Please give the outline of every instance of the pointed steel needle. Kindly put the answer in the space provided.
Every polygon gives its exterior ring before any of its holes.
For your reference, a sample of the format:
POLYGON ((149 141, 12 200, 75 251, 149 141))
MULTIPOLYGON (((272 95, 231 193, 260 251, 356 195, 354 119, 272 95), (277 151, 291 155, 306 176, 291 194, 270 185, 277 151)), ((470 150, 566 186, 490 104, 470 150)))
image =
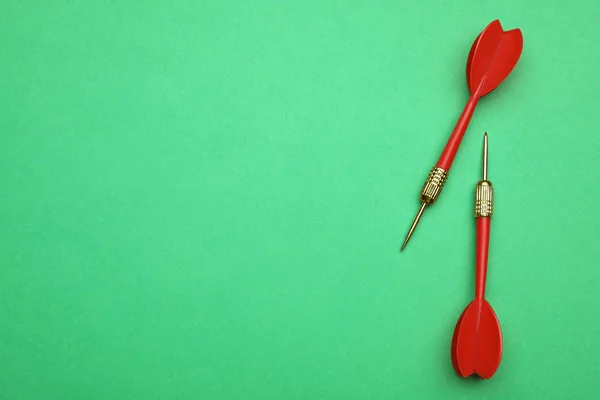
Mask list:
POLYGON ((483 157, 482 167, 483 169, 482 173, 484 182, 485 181, 487 181, 488 160, 488 138, 487 131, 484 135, 483 157))
POLYGON ((420 220, 425 209, 428 203, 424 202, 423 202, 411 226, 407 234, 401 249, 402 252, 408 243, 416 227, 420 220))

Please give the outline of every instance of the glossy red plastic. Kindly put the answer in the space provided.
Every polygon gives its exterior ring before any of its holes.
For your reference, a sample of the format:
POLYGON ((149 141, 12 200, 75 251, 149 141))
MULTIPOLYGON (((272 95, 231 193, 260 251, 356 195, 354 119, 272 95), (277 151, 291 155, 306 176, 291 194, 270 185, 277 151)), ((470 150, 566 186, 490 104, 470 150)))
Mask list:
POLYGON ((491 306, 485 299, 485 292, 488 256, 490 231, 490 217, 478 217, 476 221, 477 230, 476 251, 476 279, 475 298, 466 308, 461 315, 456 326, 452 341, 451 355, 454 368, 459 376, 466 377, 475 374, 485 379, 491 378, 498 368, 502 357, 502 335, 500 325, 496 315, 491 306))
POLYGON ((523 42, 522 32, 518 29, 504 31, 499 21, 495 20, 486 27, 479 35, 473 44, 468 57, 466 70, 467 80, 471 95, 445 147, 437 163, 439 168, 449 171, 477 104, 480 98, 494 90, 512 71, 519 59, 522 52, 523 42))

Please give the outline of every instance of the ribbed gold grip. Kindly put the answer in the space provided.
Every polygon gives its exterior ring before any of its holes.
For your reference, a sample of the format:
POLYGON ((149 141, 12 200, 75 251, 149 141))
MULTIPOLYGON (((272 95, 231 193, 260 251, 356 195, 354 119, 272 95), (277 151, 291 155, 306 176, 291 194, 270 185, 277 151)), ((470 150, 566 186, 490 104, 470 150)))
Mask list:
POLYGON ((493 187, 491 181, 483 180, 478 182, 476 187, 475 194, 475 207, 474 214, 475 218, 482 217, 492 217, 493 211, 493 187))
POLYGON ((421 191, 420 200, 431 206, 437 199, 446 181, 448 176, 448 172, 443 169, 438 167, 434 167, 430 172, 424 185, 421 191))

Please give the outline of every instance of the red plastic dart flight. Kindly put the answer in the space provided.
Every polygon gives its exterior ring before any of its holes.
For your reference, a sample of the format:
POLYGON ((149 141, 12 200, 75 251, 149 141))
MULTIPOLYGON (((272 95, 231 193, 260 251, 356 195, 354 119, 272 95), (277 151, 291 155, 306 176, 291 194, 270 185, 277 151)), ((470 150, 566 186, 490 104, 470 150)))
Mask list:
POLYGON ((471 95, 435 167, 431 170, 421 191, 420 198, 421 206, 410 228, 401 249, 405 248, 419 221, 426 207, 435 203, 446 181, 451 166, 476 106, 480 98, 494 90, 512 71, 521 55, 523 44, 522 32, 518 29, 504 31, 499 21, 497 20, 490 24, 479 35, 472 46, 468 58, 466 71, 467 81, 471 95))
POLYGON ((502 355, 502 335, 498 319, 490 304, 484 298, 485 292, 490 230, 490 222, 493 211, 493 190, 492 183, 487 178, 488 142, 486 133, 484 139, 483 162, 483 179, 477 183, 475 194, 476 242, 476 279, 475 298, 463 312, 457 323, 452 341, 451 352, 452 361, 457 374, 463 378, 474 374, 486 379, 491 378, 499 366, 502 355))

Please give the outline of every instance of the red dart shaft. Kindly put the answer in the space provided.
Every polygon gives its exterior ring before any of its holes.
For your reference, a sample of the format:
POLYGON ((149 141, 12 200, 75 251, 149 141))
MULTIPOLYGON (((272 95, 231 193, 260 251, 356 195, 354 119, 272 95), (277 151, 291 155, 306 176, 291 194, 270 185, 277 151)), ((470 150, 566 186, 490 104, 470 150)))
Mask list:
POLYGON ((453 162, 460 145, 479 99, 478 95, 473 94, 469 99, 452 133, 437 163, 437 167, 447 171, 449 171, 453 162))
POLYGON ((490 230, 490 223, 491 219, 488 217, 478 217, 476 221, 476 281, 475 298, 479 300, 483 299, 485 294, 486 278, 488 257, 490 230))

